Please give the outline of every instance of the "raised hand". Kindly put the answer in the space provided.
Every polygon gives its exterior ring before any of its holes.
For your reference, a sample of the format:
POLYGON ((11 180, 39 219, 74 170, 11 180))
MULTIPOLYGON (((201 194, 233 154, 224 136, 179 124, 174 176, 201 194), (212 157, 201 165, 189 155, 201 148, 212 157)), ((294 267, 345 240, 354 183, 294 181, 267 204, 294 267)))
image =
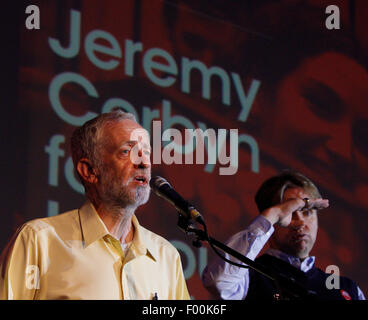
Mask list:
POLYGON ((311 210, 321 210, 327 208, 329 205, 329 200, 325 199, 306 199, 297 198, 293 199, 289 199, 281 203, 267 209, 260 213, 273 224, 279 225, 285 227, 289 225, 291 221, 292 217, 292 213, 296 211, 311 210))

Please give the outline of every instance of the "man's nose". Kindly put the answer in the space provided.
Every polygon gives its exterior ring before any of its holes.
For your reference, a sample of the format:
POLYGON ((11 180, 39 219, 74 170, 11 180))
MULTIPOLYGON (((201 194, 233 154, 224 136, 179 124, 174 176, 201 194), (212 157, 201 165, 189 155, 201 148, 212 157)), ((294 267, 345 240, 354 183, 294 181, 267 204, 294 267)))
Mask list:
POLYGON ((291 228, 295 230, 297 230, 303 228, 304 228, 305 224, 305 219, 302 212, 301 211, 297 211, 293 213, 292 219, 290 225, 291 228))
POLYGON ((151 167, 150 154, 147 154, 144 150, 140 148, 138 151, 136 159, 134 159, 133 163, 136 168, 143 168, 143 169, 151 167))

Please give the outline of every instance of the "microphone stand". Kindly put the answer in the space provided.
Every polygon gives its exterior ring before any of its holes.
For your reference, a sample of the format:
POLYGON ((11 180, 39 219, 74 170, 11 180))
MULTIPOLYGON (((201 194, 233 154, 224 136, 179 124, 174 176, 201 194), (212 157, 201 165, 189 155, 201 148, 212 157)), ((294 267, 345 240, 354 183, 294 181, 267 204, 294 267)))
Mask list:
POLYGON ((195 235, 196 239, 192 242, 194 246, 199 247, 202 245, 202 241, 208 242, 212 248, 215 247, 227 253, 245 264, 257 272, 274 281, 278 289, 280 296, 280 300, 318 300, 317 294, 314 292, 305 288, 294 279, 286 276, 248 258, 237 251, 227 246, 221 242, 209 236, 207 232, 207 228, 203 222, 204 230, 197 229, 193 227, 193 221, 185 217, 179 212, 178 227, 188 235, 195 235))

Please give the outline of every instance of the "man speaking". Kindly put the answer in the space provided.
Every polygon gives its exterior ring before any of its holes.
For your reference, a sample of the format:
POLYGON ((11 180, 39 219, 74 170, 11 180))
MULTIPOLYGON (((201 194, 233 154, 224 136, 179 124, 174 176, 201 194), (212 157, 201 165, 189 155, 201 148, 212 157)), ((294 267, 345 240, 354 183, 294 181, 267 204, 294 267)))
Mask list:
POLYGON ((57 216, 33 220, 25 224, 19 229, 5 249, 1 258, 0 299, 189 299, 179 253, 168 241, 141 226, 134 214, 136 209, 148 201, 150 193, 149 181, 151 177, 150 144, 148 134, 135 120, 133 115, 115 109, 89 121, 74 131, 71 141, 72 156, 75 168, 85 188, 85 193, 88 199, 82 207, 57 216))

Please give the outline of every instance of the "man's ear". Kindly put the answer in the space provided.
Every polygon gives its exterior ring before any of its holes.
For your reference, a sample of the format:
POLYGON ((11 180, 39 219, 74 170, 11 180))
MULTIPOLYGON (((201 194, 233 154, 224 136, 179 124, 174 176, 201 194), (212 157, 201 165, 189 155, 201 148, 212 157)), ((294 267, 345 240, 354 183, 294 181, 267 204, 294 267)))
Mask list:
POLYGON ((87 158, 83 158, 78 161, 76 170, 77 170, 80 176, 85 181, 92 184, 97 183, 98 179, 96 170, 93 167, 90 162, 87 158))

